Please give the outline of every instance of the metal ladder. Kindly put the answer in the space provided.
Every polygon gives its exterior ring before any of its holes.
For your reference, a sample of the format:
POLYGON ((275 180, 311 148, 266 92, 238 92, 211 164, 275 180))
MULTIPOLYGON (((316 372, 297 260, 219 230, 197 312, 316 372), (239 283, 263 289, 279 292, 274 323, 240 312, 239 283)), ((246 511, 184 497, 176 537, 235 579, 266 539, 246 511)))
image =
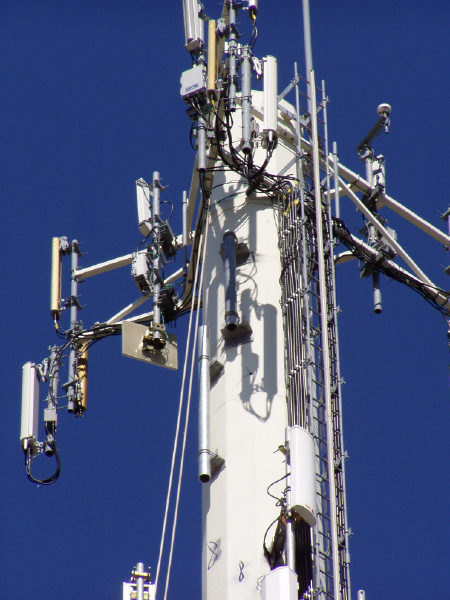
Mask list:
MULTIPOLYGON (((321 196, 323 211, 323 237, 326 290, 326 315, 321 316, 316 225, 312 171, 314 157, 312 152, 310 156, 302 156, 298 187, 285 194, 280 206, 279 241, 282 269, 281 273, 282 305, 285 333, 285 367, 289 425, 300 425, 314 434, 316 449, 317 523, 312 532, 312 585, 306 589, 300 585, 301 597, 306 598, 350 600, 349 560, 345 489, 345 456, 343 450, 342 423, 341 380, 340 374, 333 251, 334 247, 329 197, 329 173, 321 171, 321 196), (328 465, 327 415, 326 410, 321 330, 322 326, 328 327, 328 347, 331 389, 332 437, 334 464, 328 465), (330 494, 330 477, 334 477, 335 499, 335 513, 333 516, 330 494), (337 539, 337 556, 333 556, 333 528, 337 539), (333 568, 334 561, 338 561, 339 569, 333 568), (338 572, 339 582, 334 581, 338 572)), ((322 146, 328 147, 326 125, 326 99, 323 93, 320 108, 324 109, 322 146)))

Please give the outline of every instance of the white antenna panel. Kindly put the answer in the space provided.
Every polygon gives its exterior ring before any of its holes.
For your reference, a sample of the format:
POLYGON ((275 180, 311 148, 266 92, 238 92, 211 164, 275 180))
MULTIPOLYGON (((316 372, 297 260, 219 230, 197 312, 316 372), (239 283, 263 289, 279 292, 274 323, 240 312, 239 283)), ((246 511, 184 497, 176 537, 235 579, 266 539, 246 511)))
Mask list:
POLYGON ((20 438, 22 447, 25 452, 29 447, 33 457, 37 452, 36 442, 38 438, 38 423, 39 401, 39 379, 36 367, 34 363, 28 362, 23 367, 22 390, 22 402, 21 431, 20 438))
POLYGON ((151 226, 150 195, 150 191, 147 184, 143 179, 138 179, 136 183, 137 200, 138 214, 139 229, 142 235, 148 236, 151 231, 151 226))
POLYGON ((304 429, 298 426, 292 426, 289 430, 290 464, 291 469, 290 480, 291 493, 290 498, 290 508, 306 521, 311 526, 315 526, 317 513, 316 502, 316 483, 315 450, 314 441, 312 435, 304 429))
POLYGON ((185 33, 185 47, 190 53, 204 44, 203 25, 203 21, 199 16, 200 8, 198 0, 183 0, 183 10, 185 33))

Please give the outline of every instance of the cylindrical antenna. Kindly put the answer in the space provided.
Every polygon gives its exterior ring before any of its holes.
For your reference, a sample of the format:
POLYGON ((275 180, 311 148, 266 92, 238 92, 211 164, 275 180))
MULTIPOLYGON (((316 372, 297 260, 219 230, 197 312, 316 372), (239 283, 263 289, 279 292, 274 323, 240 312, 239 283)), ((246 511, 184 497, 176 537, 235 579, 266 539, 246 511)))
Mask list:
POLYGON ((251 91, 251 83, 252 67, 251 52, 249 46, 245 46, 242 51, 241 72, 242 102, 242 151, 247 154, 252 151, 251 126, 251 104, 252 100, 251 91))
POLYGON ((198 465, 199 480, 203 483, 209 482, 211 477, 209 439, 209 416, 210 394, 210 364, 209 327, 204 325, 199 327, 198 338, 198 364, 199 410, 198 414, 199 420, 198 426, 199 436, 198 465))
POLYGON ((61 315, 60 308, 60 293, 61 271, 60 238, 55 236, 52 240, 52 257, 51 280, 51 315, 54 320, 60 320, 61 315))
POLYGON ((382 302, 380 286, 380 275, 379 271, 375 271, 372 276, 373 286, 374 311, 376 314, 380 314, 382 311, 382 302))
MULTIPOLYGON (((152 275, 153 289, 153 323, 156 325, 160 325, 161 321, 161 312, 159 304, 159 299, 161 286, 159 269, 160 257, 160 199, 160 173, 155 171, 153 174, 153 200, 152 204, 153 208, 152 222, 153 228, 153 271, 152 275)), ((152 339, 157 340, 161 339, 161 331, 155 330, 152 339)))
POLYGON ((264 57, 263 90, 264 113, 263 124, 263 129, 267 134, 269 143, 277 139, 278 117, 278 95, 277 72, 277 61, 275 57, 271 56, 264 57))
MULTIPOLYGON (((74 300, 78 294, 78 281, 76 277, 76 272, 78 268, 78 243, 77 239, 72 241, 71 258, 71 329, 74 334, 77 322, 77 304, 74 300)), ((70 386, 68 390, 68 402, 67 406, 68 412, 74 412, 75 408, 75 402, 76 392, 74 388, 75 382, 75 365, 76 355, 75 348, 72 348, 70 352, 69 361, 69 382, 70 386)))
POLYGON ((357 595, 357 600, 365 600, 365 591, 363 590, 358 590, 357 595))
POLYGON ((236 247, 237 239, 235 233, 231 231, 226 231, 223 236, 224 258, 225 282, 225 325, 228 331, 235 331, 239 323, 239 317, 237 311, 236 269, 236 247))
POLYGON ((88 376, 88 343, 81 346, 81 350, 78 357, 77 368, 77 377, 80 385, 79 392, 80 390, 81 400, 80 404, 81 406, 81 411, 84 412, 87 407, 87 398, 88 376))
POLYGON ((255 20, 257 16, 258 8, 258 0, 249 0, 248 5, 248 11, 249 17, 251 20, 255 20))
POLYGON ((229 1, 229 46, 228 44, 229 52, 229 85, 228 104, 228 108, 231 112, 236 110, 236 95, 237 87, 236 83, 237 75, 237 53, 236 30, 236 9, 234 0, 229 1))
POLYGON ((183 190, 182 209, 182 223, 183 231, 182 235, 183 251, 183 273, 185 277, 187 273, 187 246, 188 242, 187 221, 187 192, 183 190))
POLYGON ((136 568, 136 596, 137 600, 144 600, 144 579, 143 575, 144 571, 144 565, 142 562, 138 562, 136 568))
POLYGON ((216 50, 217 46, 216 39, 216 20, 210 20, 208 30, 208 63, 207 94, 210 99, 215 98, 216 78, 216 50))
POLYGON ((340 206, 339 185, 338 164, 339 160, 337 150, 337 143, 333 141, 333 164, 334 174, 335 196, 335 217, 340 219, 340 206))

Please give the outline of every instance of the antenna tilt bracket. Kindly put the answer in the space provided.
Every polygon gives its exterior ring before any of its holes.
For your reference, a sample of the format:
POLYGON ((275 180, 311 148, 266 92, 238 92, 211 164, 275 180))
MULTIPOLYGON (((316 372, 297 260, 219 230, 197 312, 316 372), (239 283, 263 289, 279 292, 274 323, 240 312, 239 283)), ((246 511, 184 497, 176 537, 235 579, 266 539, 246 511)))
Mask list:
POLYGON ((165 336, 166 332, 165 326, 162 324, 151 323, 149 326, 142 339, 142 349, 149 351, 155 350, 159 350, 163 349, 166 345, 166 341, 165 337, 155 337, 155 332, 159 332, 165 336))

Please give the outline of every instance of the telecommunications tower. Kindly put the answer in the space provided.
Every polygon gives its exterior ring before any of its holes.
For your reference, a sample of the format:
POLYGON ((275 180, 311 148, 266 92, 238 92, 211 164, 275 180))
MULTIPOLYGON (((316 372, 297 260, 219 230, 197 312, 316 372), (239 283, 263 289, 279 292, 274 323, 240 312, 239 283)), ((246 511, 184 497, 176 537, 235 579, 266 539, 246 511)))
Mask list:
MULTIPOLYGON (((389 128, 391 107, 380 103, 375 125, 356 148, 365 166, 365 178, 351 171, 339 162, 336 143, 328 143, 326 83, 316 80, 312 59, 308 0, 303 0, 305 78, 294 62, 291 81, 279 82, 277 58, 256 56, 258 1, 225 0, 218 19, 209 18, 199 0, 183 0, 185 44, 193 63, 181 76, 181 98, 186 104, 196 156, 190 189, 182 194, 183 235, 177 237, 162 214, 164 192, 159 171, 154 171, 151 182, 136 180, 139 229, 145 239, 135 252, 92 267, 79 268, 79 243, 60 236, 53 239, 51 315, 62 341, 41 364, 28 363, 24 366, 21 440, 28 477, 37 483, 52 484, 61 472, 56 437, 59 384, 66 391, 69 412, 82 416, 87 406, 88 347, 105 336, 122 335, 124 355, 170 369, 178 368, 177 337, 167 331, 167 325, 186 314, 190 317, 179 412, 187 388, 190 401, 189 361, 198 362, 199 418, 198 473, 202 488, 202 600, 350 600, 350 555, 345 483, 346 454, 343 439, 341 382, 336 294, 336 265, 357 258, 362 265, 361 276, 372 278, 375 314, 382 311, 380 272, 412 288, 449 319, 450 296, 434 285, 397 241, 397 233, 388 227, 380 209, 391 209, 449 248, 450 238, 386 194, 384 157, 373 152, 372 141, 389 128), (85 330, 78 319, 78 284, 81 280, 128 264, 140 295, 137 300, 106 321, 85 330), (366 219, 361 238, 351 234, 340 216, 340 201, 345 195, 366 219), (40 482, 31 473, 31 462, 41 452, 57 458, 54 476, 40 482), (65 255, 71 256, 71 296, 62 301, 60 290, 61 261, 65 255), (46 441, 38 442, 39 382, 49 382, 44 415, 46 441), (238 31, 238 15, 249 17, 253 32, 247 40, 238 31), (69 353, 68 381, 63 384, 60 379, 62 353, 69 353), (134 317, 130 314, 148 299, 152 299, 152 311, 134 317), (59 325, 64 308, 70 308, 70 327, 64 332, 59 325), (162 267, 181 259, 181 266, 166 278, 162 267), (401 258, 406 266, 398 266, 395 258, 401 258)), ((159 560, 154 581, 142 562, 136 565, 130 582, 124 584, 124 599, 167 598, 171 562, 164 588, 158 581, 168 510, 167 504, 159 560)))

